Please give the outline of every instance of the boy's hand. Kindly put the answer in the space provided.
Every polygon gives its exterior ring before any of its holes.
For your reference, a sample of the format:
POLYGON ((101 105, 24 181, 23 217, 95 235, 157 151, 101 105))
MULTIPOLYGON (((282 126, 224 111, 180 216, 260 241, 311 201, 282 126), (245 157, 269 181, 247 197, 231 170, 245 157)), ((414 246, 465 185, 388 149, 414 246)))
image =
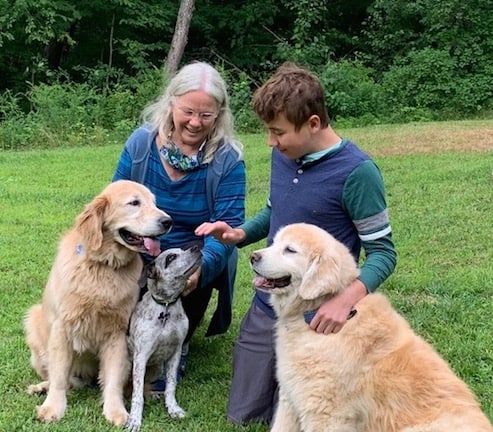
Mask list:
POLYGON ((346 323, 354 314, 353 310, 357 307, 357 303, 368 294, 365 286, 360 280, 356 279, 341 293, 333 297, 321 305, 313 318, 310 322, 310 327, 317 332, 326 334, 337 333, 341 330, 346 323))
POLYGON ((210 235, 223 243, 228 244, 236 244, 241 242, 245 240, 246 236, 245 232, 239 228, 233 228, 226 223, 221 221, 218 221, 213 223, 206 222, 197 227, 195 231, 195 235, 199 236, 203 236, 210 235))

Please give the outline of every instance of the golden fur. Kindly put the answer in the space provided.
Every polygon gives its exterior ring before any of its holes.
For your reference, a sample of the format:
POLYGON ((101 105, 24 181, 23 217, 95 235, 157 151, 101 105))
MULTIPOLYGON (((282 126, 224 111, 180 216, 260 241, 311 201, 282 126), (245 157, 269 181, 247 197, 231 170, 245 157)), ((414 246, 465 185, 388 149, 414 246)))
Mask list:
POLYGON ((109 185, 85 207, 84 211, 77 217, 75 227, 63 237, 45 288, 42 303, 31 307, 26 316, 25 323, 26 339, 31 352, 31 364, 44 382, 29 387, 29 393, 48 392, 43 404, 37 408, 37 419, 47 422, 58 421, 66 410, 66 392, 71 387, 78 387, 98 378, 103 394, 103 412, 108 421, 116 425, 124 425, 128 415, 123 403, 123 388, 129 375, 129 361, 126 340, 126 333, 130 316, 138 299, 138 279, 142 270, 142 263, 138 252, 159 253, 158 241, 156 237, 169 231, 172 219, 156 207, 154 197, 148 189, 141 185, 130 181, 120 180, 109 185))
POLYGON ((304 322, 303 313, 318 308, 323 302, 343 289, 358 276, 358 269, 347 248, 322 229, 309 224, 293 224, 281 229, 275 238, 272 246, 253 253, 251 259, 252 267, 257 274, 256 286, 272 293, 272 303, 278 315, 276 348, 277 360, 277 375, 280 387, 279 404, 272 429, 274 432, 492 432, 493 428, 466 384, 456 376, 448 365, 430 345, 414 333, 404 318, 395 311, 385 296, 379 293, 369 294, 356 305, 357 314, 347 322, 339 333, 328 335, 316 333, 304 322))

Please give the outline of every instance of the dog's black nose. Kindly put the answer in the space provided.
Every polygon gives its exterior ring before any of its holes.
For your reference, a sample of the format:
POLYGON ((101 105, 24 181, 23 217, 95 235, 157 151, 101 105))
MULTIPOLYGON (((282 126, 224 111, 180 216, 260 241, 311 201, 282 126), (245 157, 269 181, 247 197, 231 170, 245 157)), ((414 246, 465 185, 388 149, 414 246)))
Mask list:
POLYGON ((165 232, 168 232, 170 230, 172 225, 172 221, 170 217, 162 217, 159 221, 163 228, 165 232))
POLYGON ((255 263, 261 260, 261 255, 258 253, 255 252, 251 254, 250 259, 251 264, 255 263))

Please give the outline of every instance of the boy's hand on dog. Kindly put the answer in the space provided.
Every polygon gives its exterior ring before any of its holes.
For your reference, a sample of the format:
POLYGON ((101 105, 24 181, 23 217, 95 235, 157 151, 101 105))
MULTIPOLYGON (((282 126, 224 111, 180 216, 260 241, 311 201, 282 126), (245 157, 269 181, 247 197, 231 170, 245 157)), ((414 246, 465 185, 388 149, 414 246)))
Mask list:
POLYGON ((367 295, 367 291, 365 286, 360 280, 356 279, 341 293, 333 297, 321 305, 314 317, 309 324, 312 329, 319 333, 330 334, 335 334, 342 330, 348 319, 353 316, 352 313, 357 302, 367 295))

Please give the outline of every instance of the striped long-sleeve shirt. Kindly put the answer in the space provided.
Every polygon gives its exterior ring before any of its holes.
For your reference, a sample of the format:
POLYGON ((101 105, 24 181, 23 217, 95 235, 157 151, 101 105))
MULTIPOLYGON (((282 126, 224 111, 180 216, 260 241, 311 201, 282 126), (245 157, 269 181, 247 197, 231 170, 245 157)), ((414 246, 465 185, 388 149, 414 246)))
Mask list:
MULTIPOLYGON (((163 166, 154 139, 150 147, 150 151, 145 178, 142 183, 150 189, 156 197, 156 205, 171 216, 173 223, 171 231, 160 239, 162 250, 173 247, 182 247, 188 243, 203 240, 194 234, 195 228, 203 222, 210 221, 222 220, 235 227, 239 225, 244 221, 245 208, 245 168, 243 160, 239 160, 232 169, 222 175, 217 187, 215 196, 213 214, 210 214, 206 190, 207 165, 188 173, 182 178, 176 181, 170 179, 163 166)), ((204 238, 203 251, 203 262, 200 282, 201 286, 207 285, 220 274, 226 265, 228 257, 228 247, 216 240, 211 236, 204 238)), ((131 179, 132 158, 127 148, 129 141, 122 152, 113 177, 113 181, 120 179, 131 179)), ((141 140, 140 145, 148 145, 147 141, 149 134, 142 132, 142 128, 133 133, 129 140, 141 140)))

